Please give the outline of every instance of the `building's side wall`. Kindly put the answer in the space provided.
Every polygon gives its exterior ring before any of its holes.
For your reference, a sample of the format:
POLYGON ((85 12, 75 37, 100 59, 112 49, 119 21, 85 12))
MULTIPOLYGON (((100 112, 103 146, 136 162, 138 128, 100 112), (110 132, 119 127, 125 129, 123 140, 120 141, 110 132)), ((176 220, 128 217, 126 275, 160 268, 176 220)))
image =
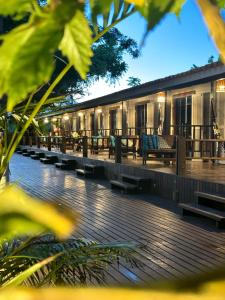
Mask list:
MULTIPOLYGON (((192 125, 196 125, 196 136, 200 136, 198 125, 204 125, 204 94, 208 92, 208 99, 213 100, 217 124, 221 129, 222 136, 223 136, 225 125, 225 93, 215 93, 212 82, 209 82, 204 84, 194 85, 186 88, 170 90, 171 91, 165 91, 165 101, 159 101, 159 94, 149 95, 135 99, 128 100, 109 105, 105 105, 76 112, 72 114, 73 121, 72 122, 72 130, 77 132, 77 119, 80 113, 85 116, 81 120, 80 129, 90 131, 91 129, 91 114, 95 113, 96 122, 98 130, 103 129, 105 134, 109 135, 110 123, 110 110, 116 110, 116 125, 117 129, 121 129, 125 127, 129 128, 133 128, 132 134, 134 134, 134 130, 136 123, 135 119, 136 117, 136 106, 142 104, 146 104, 147 110, 147 121, 146 128, 154 128, 159 126, 160 123, 169 126, 176 125, 174 116, 175 108, 175 99, 184 95, 192 95, 192 113, 191 118, 192 125), (165 106, 170 110, 166 112, 168 122, 164 124, 165 119, 165 106), (100 128, 100 115, 102 115, 102 128, 100 128)), ((173 135, 174 131, 172 128, 167 128, 167 132, 173 135)))

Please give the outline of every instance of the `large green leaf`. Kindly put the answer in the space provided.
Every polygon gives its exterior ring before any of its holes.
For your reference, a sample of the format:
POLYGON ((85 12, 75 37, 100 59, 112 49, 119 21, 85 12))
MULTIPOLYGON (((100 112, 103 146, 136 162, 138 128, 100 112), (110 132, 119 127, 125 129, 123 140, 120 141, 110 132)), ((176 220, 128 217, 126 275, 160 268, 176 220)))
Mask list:
POLYGON ((185 1, 186 0, 160 0, 162 1, 154 0, 147 0, 149 1, 145 1, 143 5, 139 7, 139 10, 146 19, 148 23, 148 30, 152 30, 163 18, 166 14, 172 12, 177 14, 181 9, 185 1))
POLYGON ((217 47, 220 52, 221 57, 224 63, 225 63, 225 23, 223 19, 220 14, 220 8, 225 6, 225 0, 221 1, 217 0, 216 4, 209 0, 197 0, 197 2, 201 10, 206 23, 209 29, 210 34, 212 37, 217 47))
POLYGON ((58 45, 62 37, 62 32, 55 22, 49 20, 45 21, 41 20, 28 24, 20 26, 5 36, 2 47, 0 49, 0 58, 1 56, 0 65, 0 94, 3 95, 4 93, 8 95, 7 110, 12 111, 13 107, 25 98, 26 98, 28 93, 34 91, 39 86, 48 81, 54 68, 53 60, 52 56, 58 45))
POLYGON ((28 12, 31 10, 31 5, 33 1, 34 0, 0 0, 0 14, 3 15, 13 15, 17 13, 21 13, 28 12))
POLYGON ((41 202, 36 199, 32 198, 26 194, 20 189, 13 185, 11 185, 4 189, 0 194, 0 216, 1 220, 0 225, 0 239, 9 238, 20 235, 35 235, 45 231, 51 231, 61 238, 69 236, 72 232, 77 221, 77 217, 74 215, 68 216, 66 217, 61 214, 53 207, 45 203, 41 202))
POLYGON ((70 22, 65 25, 65 29, 63 38, 60 45, 60 49, 64 55, 68 58, 70 62, 74 67, 84 80, 89 69, 91 62, 91 58, 93 54, 91 48, 92 40, 91 36, 92 34, 86 18, 84 17, 83 13, 79 10, 77 10, 73 18, 70 22))

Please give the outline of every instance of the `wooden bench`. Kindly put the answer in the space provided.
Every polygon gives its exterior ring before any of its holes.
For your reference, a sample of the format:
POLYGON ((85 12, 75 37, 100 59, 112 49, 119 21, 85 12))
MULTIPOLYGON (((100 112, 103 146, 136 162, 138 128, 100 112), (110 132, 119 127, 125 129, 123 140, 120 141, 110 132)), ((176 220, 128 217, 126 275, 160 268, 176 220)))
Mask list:
MULTIPOLYGON (((143 149, 143 144, 141 149, 143 160, 143 165, 145 165, 148 159, 149 160, 159 161, 168 162, 175 162, 176 160, 176 152, 177 154, 176 145, 176 136, 172 135, 161 135, 163 136, 158 136, 163 139, 168 146, 168 148, 162 148, 159 144, 159 148, 156 149, 152 148, 147 149, 143 149), (150 158, 149 155, 152 155, 150 158)), ((151 136, 149 134, 148 136, 149 140, 151 136)), ((142 145, 142 140, 141 143, 142 145)))

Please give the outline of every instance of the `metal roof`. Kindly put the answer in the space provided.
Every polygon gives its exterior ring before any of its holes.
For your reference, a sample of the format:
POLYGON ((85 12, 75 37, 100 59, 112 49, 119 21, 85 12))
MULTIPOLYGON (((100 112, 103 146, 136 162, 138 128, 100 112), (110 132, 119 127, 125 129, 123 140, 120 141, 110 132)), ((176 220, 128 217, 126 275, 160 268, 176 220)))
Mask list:
POLYGON ((152 81, 130 88, 126 89, 110 94, 97 98, 80 103, 73 106, 57 112, 43 116, 41 118, 49 116, 53 116, 62 114, 68 112, 74 112, 85 109, 92 108, 98 106, 107 105, 115 103, 122 101, 130 100, 157 93, 159 92, 191 86, 195 84, 199 84, 204 83, 224 77, 225 77, 225 65, 219 62, 215 62, 217 63, 208 64, 202 67, 195 68, 185 72, 152 81))

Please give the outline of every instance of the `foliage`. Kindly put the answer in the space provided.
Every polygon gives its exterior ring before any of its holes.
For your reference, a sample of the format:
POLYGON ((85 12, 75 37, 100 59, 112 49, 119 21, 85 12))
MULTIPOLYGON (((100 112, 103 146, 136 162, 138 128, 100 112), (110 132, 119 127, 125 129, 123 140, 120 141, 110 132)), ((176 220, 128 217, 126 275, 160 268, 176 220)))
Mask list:
POLYGON ((129 77, 127 81, 128 82, 128 86, 133 87, 137 86, 141 84, 141 80, 139 78, 133 77, 129 77))
POLYGON ((37 236, 28 241, 19 239, 14 240, 10 243, 8 242, 3 244, 0 253, 1 268, 0 273, 0 286, 6 286, 13 281, 15 277, 18 277, 33 266, 38 264, 53 256, 55 259, 40 267, 31 274, 25 278, 25 284, 32 286, 39 286, 71 285, 71 286, 90 283, 89 282, 101 284, 105 282, 106 271, 110 265, 119 266, 121 258, 132 266, 136 266, 140 264, 134 256, 134 250, 136 245, 124 243, 117 243, 101 244, 83 239, 79 239, 71 238, 64 241, 59 241, 53 235, 37 236))
POLYGON ((15 237, 15 236, 28 235, 32 236, 49 230, 55 233, 59 238, 63 238, 67 237, 71 234, 77 223, 78 218, 76 214, 72 214, 64 211, 65 216, 62 216, 57 209, 50 205, 39 201, 26 194, 20 189, 13 185, 8 185, 0 194, 0 215, 1 219, 0 230, 0 242, 7 238, 7 239, 15 237))

